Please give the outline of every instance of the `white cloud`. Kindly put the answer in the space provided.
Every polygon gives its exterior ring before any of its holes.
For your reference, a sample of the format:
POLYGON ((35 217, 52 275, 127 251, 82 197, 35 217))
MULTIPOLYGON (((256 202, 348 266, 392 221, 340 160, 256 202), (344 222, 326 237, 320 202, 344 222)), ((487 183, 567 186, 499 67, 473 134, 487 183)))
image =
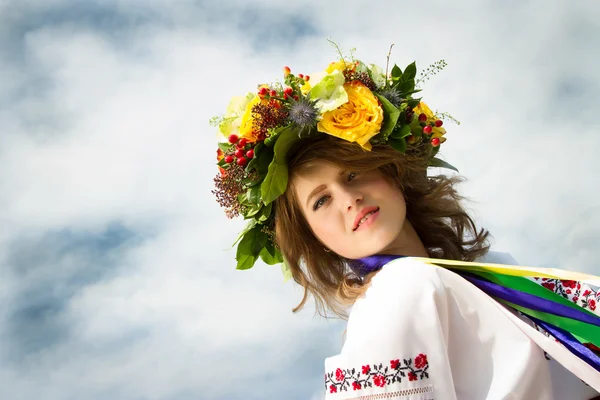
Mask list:
MULTIPOLYGON (((592 17, 596 3, 532 2, 508 5, 474 2, 402 5, 392 2, 353 6, 342 2, 290 4, 272 1, 247 5, 235 1, 223 5, 122 2, 111 8, 90 2, 88 13, 44 19, 42 6, 34 2, 4 3, 3 32, 15 54, 5 52, 0 93, 0 206, 2 263, 0 339, 12 339, 17 303, 37 281, 41 291, 51 292, 76 275, 100 266, 94 252, 57 257, 55 263, 23 273, 11 257, 20 244, 62 229, 101 237, 115 220, 140 235, 141 242, 129 243, 117 253, 115 270, 77 285, 54 317, 65 323, 60 341, 39 344, 39 351, 7 356, 0 365, 0 398, 103 398, 236 398, 252 391, 252 398, 321 398, 323 357, 338 352, 343 325, 314 318, 310 308, 296 316, 290 312, 302 293, 291 283, 284 285, 277 267, 257 266, 254 271, 235 271, 232 251, 224 252, 242 225, 240 221, 226 221, 210 193, 214 167, 215 132, 206 122, 224 110, 230 97, 253 89, 257 83, 279 75, 283 64, 306 74, 317 70, 337 55, 325 40, 329 35, 346 48, 357 47, 357 57, 383 65, 390 43, 395 43, 392 59, 402 66, 416 59, 421 67, 442 57, 448 60, 449 68, 426 84, 423 94, 432 106, 453 113, 463 124, 449 127, 443 155, 469 178, 463 192, 475 200, 476 215, 492 230, 499 248, 512 253, 521 263, 562 267, 600 273, 593 257, 599 233, 595 148, 598 144, 597 96, 598 24, 592 17), (277 41, 260 34, 261 30, 294 24, 293 34, 282 32, 277 41), (99 10, 112 11, 101 20, 99 10)), ((73 5, 67 1, 56 1, 45 9, 73 5)))

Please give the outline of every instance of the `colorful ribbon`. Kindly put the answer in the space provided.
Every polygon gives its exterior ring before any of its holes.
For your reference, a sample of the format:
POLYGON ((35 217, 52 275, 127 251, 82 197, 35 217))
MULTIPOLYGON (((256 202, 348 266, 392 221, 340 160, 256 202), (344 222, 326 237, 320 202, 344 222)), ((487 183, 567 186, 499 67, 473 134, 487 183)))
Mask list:
MULTIPOLYGON (((600 279, 590 275, 554 269, 545 270, 539 268, 519 267, 496 264, 488 264, 436 259, 418 258, 418 260, 452 270, 504 305, 521 312, 561 343, 575 355, 600 372, 600 356, 589 348, 600 348, 600 316, 587 310, 556 293, 532 281, 528 277, 568 280, 597 283, 600 279)), ((404 256, 375 255, 352 261, 349 265, 357 275, 362 276, 378 270, 388 263, 404 256)))

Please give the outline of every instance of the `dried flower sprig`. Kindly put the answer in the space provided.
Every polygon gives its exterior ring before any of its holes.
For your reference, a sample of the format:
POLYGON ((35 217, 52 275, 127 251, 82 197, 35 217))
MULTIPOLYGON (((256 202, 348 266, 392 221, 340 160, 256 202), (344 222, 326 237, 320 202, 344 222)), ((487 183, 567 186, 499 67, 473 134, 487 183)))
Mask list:
POLYGON ((239 202, 239 197, 245 190, 242 182, 246 175, 245 170, 242 166, 232 163, 227 169, 220 173, 214 178, 215 189, 210 192, 215 195, 217 201, 221 207, 225 208, 225 214, 229 219, 242 215, 246 212, 247 207, 243 205, 239 202))
POLYGON ((442 71, 447 65, 447 63, 442 59, 432 64, 420 73, 420 77, 416 80, 415 84, 417 84, 417 85, 422 82, 428 81, 431 77, 442 71))

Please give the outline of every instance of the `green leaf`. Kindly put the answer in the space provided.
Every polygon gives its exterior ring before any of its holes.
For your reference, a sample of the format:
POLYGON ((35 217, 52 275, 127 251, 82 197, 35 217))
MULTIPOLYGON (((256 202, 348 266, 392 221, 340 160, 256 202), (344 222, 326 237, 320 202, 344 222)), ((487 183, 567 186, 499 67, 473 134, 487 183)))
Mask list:
POLYGON ((259 142, 253 149, 254 149, 254 153, 255 157, 254 159, 256 159, 261 152, 264 147, 265 149, 265 145, 263 142, 259 142))
POLYGON ((405 139, 401 138, 403 139, 390 139, 388 142, 392 148, 393 148, 402 153, 405 153, 407 146, 405 139))
POLYGON ((401 78, 403 74, 400 68, 396 65, 394 65, 391 72, 392 78, 393 80, 397 80, 401 78))
POLYGON ((432 158, 429 163, 429 166, 436 167, 445 168, 453 170, 457 172, 459 172, 457 168, 448 163, 447 162, 437 158, 432 158))
POLYGON ((270 164, 267 175, 261 186, 262 199, 265 204, 269 204, 282 194, 284 193, 287 186, 288 176, 288 168, 286 164, 280 164, 274 159, 270 164))
POLYGON ((262 205, 254 205, 245 213, 244 217, 245 219, 249 219, 256 216, 261 210, 262 209, 262 205))
POLYGON ((270 242, 260 251, 260 257, 265 263, 269 265, 273 265, 278 264, 283 262, 283 258, 281 252, 278 250, 270 242))
POLYGON ((246 195, 248 193, 244 192, 237 195, 237 199, 240 204, 245 205, 249 205, 246 195))
POLYGON ((264 222, 268 220, 270 218, 272 210, 272 204, 274 203, 270 203, 267 205, 263 205, 259 211, 255 216, 254 216, 256 220, 260 222, 264 222))
POLYGON ((261 190, 260 192, 260 187, 256 186, 251 186, 247 191, 246 197, 250 203, 257 205, 260 205, 261 197, 260 199, 261 190))
POLYGON ((383 138, 387 138, 393 130, 395 128, 400 112, 395 106, 384 97, 378 94, 376 94, 377 97, 382 104, 382 106, 384 113, 384 120, 380 132, 383 138))
POLYGON ((232 248, 238 243, 243 236, 256 226, 256 221, 250 221, 246 226, 242 232, 240 232, 240 233, 232 245, 232 248))
POLYGON ((273 146, 276 142, 280 134, 289 129, 289 126, 283 126, 269 131, 269 135, 262 143, 267 147, 273 147, 273 146))
POLYGON ((406 97, 408 97, 408 96, 422 91, 422 89, 416 89, 409 91, 401 93, 406 97))
POLYGON ((227 166, 227 163, 226 163, 224 158, 220 160, 217 163, 217 165, 220 167, 225 167, 226 164, 227 166))
POLYGON ((273 149, 268 147, 264 147, 261 151, 260 156, 253 160, 258 160, 257 163, 257 168, 256 168, 258 172, 261 176, 265 176, 267 173, 269 165, 273 159, 273 149))
POLYGON ((417 138, 421 138, 423 134, 422 129, 423 129, 418 122, 414 122, 410 124, 411 130, 411 134, 417 138))
POLYGON ((410 125, 406 124, 404 124, 398 129, 396 129, 391 133, 390 138, 395 139, 401 139, 407 136, 411 135, 411 129, 410 125))
POLYGON ((224 152, 228 151, 232 146, 233 148, 233 144, 226 142, 219 142, 218 145, 219 148, 224 152))
POLYGON ((237 267, 235 268, 242 270, 252 268, 256 261, 258 254, 253 253, 254 247, 254 243, 256 239, 257 232, 261 232, 257 228, 259 226, 254 226, 253 228, 246 232, 238 245, 236 253, 237 267))
POLYGON ((251 159, 249 163, 248 163, 246 168, 249 170, 254 169, 256 169, 258 163, 258 159, 255 157, 252 159, 251 159))
POLYGON ((414 79, 410 79, 410 80, 403 81, 400 85, 400 91, 403 97, 405 97, 410 93, 414 92, 415 88, 415 83, 414 79))
POLYGON ((417 71, 415 62, 412 63, 406 67, 404 72, 402 75, 402 81, 414 80, 417 71))
POLYGON ((285 261, 285 259, 281 265, 282 272, 284 276, 284 283, 291 279, 292 277, 291 270, 285 261))
POLYGON ((248 269, 253 267, 260 253, 269 241, 268 236, 260 230, 262 225, 255 225, 244 234, 237 248, 236 256, 237 264, 237 269, 248 269))
POLYGON ((413 109, 420 103, 421 99, 422 98, 418 98, 416 99, 412 99, 407 102, 408 108, 413 109))
POLYGON ((244 187, 252 187, 256 186, 261 183, 263 178, 260 176, 259 176, 255 179, 253 179, 249 177, 242 179, 242 183, 246 186, 244 187))
POLYGON ((261 252, 270 242, 267 234, 261 230, 262 225, 259 224, 254 228, 256 231, 255 237, 253 243, 252 242, 251 254, 258 257, 261 252))
POLYGON ((241 270, 245 270, 249 269, 253 267, 258 257, 250 255, 244 255, 246 254, 243 255, 238 256, 240 257, 236 257, 237 263, 236 269, 241 270))
POLYGON ((269 165, 267 174, 261 186, 262 200, 266 206, 284 193, 287 187, 288 179, 287 153, 294 143, 299 139, 295 131, 288 127, 281 132, 274 146, 274 154, 273 159, 269 165))

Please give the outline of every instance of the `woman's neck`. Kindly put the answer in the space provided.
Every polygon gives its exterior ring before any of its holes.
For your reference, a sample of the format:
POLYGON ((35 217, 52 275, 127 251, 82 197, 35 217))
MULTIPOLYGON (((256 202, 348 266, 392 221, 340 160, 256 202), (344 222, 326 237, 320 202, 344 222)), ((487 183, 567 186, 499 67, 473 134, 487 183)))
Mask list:
POLYGON ((397 238, 387 247, 380 254, 387 254, 420 257, 429 257, 428 252, 413 226, 407 218, 404 223, 401 231, 397 238))

